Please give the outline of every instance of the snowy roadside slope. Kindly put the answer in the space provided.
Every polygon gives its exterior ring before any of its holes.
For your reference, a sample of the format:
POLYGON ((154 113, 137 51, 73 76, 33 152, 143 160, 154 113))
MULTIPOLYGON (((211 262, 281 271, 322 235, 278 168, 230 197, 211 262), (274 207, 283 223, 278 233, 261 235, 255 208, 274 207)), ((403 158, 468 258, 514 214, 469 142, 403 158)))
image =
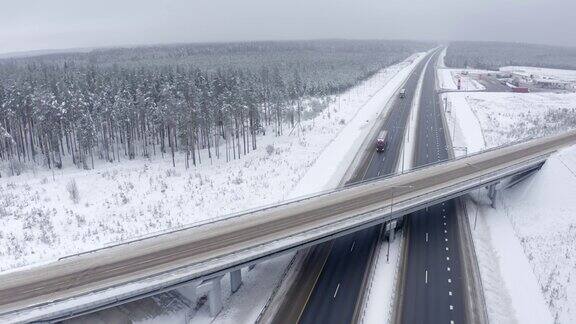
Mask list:
POLYGON ((516 188, 503 192, 502 199, 502 205, 515 233, 520 240, 521 246, 539 283, 547 305, 552 313, 555 323, 576 323, 576 264, 576 188, 576 147, 571 147, 560 152, 549 159, 540 172, 529 181, 519 184, 516 188))
MULTIPOLYGON (((576 151, 573 147, 552 156, 540 171, 529 180, 501 193, 495 210, 491 208, 483 191, 475 192, 467 205, 481 271, 490 320, 496 323, 572 323, 576 321, 576 282, 570 279, 576 276, 576 217, 576 203, 573 198, 576 194, 576 151)), ((574 125, 576 96, 572 94, 560 94, 542 93, 525 95, 505 93, 451 93, 446 95, 449 99, 448 123, 456 145, 467 146, 469 153, 519 140, 558 133, 574 125)))
MULTIPOLYGON (((570 147, 550 157, 541 170, 527 181, 502 192, 496 209, 489 208, 486 201, 480 208, 480 218, 477 230, 481 232, 487 227, 490 235, 482 234, 478 236, 489 240, 494 252, 492 255, 484 255, 485 261, 494 263, 490 258, 498 260, 498 265, 491 265, 499 268, 504 284, 509 291, 517 291, 509 301, 515 311, 515 318, 518 323, 576 323, 576 283, 573 279, 576 275, 576 203, 576 147, 570 147), (537 288, 542 296, 534 296, 528 292, 537 288), (549 310, 548 314, 541 309, 545 307, 549 310), (531 271, 518 271, 518 269, 528 269, 531 271)), ((490 294, 495 301, 503 304, 507 302, 497 285, 493 285, 489 283, 490 294)), ((500 322, 509 322, 505 312, 499 312, 500 322)), ((493 304, 489 308, 498 312, 498 308, 493 304)), ((488 276, 496 275, 494 267, 488 276)), ((474 206, 469 209, 474 212, 476 207, 474 206)))

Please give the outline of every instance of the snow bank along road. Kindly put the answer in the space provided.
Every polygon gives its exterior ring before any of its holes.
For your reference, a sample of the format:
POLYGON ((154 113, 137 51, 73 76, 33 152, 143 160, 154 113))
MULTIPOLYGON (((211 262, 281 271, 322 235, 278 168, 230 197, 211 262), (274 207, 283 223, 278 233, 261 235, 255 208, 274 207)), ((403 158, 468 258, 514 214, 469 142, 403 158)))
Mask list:
POLYGON ((28 309, 36 305, 63 300, 76 296, 91 294, 104 289, 156 276, 170 274, 159 286, 140 287, 140 292, 161 287, 175 286, 181 282, 207 275, 275 253, 280 253, 307 244, 316 244, 320 241, 369 227, 388 219, 406 214, 470 191, 503 178, 535 167, 560 148, 576 142, 576 131, 561 135, 532 141, 498 149, 424 168, 397 176, 382 178, 337 190, 240 215, 211 224, 187 229, 139 241, 65 259, 45 265, 5 274, 0 277, 0 321, 9 319, 16 310, 28 309), (187 274, 178 276, 176 271, 185 268, 187 274), (394 212, 389 209, 393 198, 394 212))
MULTIPOLYGON (((370 264, 372 254, 379 236, 380 226, 370 228, 347 235, 323 246, 318 247, 323 253, 315 253, 318 257, 308 259, 303 268, 317 270, 309 272, 303 272, 293 285, 283 305, 276 315, 274 322, 283 323, 349 323, 355 321, 362 299, 362 294, 365 283, 364 279, 370 264), (316 263, 316 267, 311 266, 316 263)), ((408 94, 406 99, 398 99, 398 93, 392 104, 381 129, 388 132, 387 146, 385 152, 376 152, 373 145, 374 141, 369 142, 368 153, 364 155, 364 159, 357 169, 349 184, 395 173, 400 155, 407 122, 419 77, 432 54, 428 54, 418 65, 403 86, 408 94)), ((378 136, 379 131, 374 134, 378 136)))

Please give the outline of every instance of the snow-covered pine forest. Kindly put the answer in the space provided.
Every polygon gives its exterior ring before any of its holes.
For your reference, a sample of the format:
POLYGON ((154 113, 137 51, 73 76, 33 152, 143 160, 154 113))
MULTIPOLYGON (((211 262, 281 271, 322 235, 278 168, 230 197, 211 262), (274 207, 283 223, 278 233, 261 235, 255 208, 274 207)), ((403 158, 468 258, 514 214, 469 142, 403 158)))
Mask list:
POLYGON ((576 48, 516 43, 490 42, 469 42, 462 41, 450 43, 445 59, 445 63, 448 67, 459 68, 470 68, 492 70, 497 70, 501 67, 508 66, 528 66, 576 70, 576 48))
POLYGON ((171 155, 173 165, 175 152, 183 152, 186 168, 202 162, 197 150, 206 149, 210 158, 231 160, 239 158, 258 148, 258 135, 268 130, 280 135, 297 127, 304 114, 302 101, 310 97, 320 97, 342 92, 387 66, 399 62, 411 54, 429 48, 429 44, 404 41, 332 41, 265 42, 179 45, 95 50, 87 53, 72 53, 0 60, 0 159, 2 163, 2 175, 19 175, 31 165, 57 169, 72 164, 85 169, 94 168, 94 160, 113 162, 165 154, 171 155))

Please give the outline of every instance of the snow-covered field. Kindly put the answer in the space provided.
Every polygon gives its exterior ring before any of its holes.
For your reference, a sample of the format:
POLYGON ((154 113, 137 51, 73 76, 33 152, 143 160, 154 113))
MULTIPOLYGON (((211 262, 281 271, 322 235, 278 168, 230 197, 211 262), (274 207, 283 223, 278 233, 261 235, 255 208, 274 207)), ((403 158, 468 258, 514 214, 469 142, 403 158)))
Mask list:
POLYGON ((572 93, 559 94, 553 93, 532 93, 528 94, 506 93, 448 93, 443 95, 448 98, 449 122, 451 127, 456 123, 456 131, 462 135, 456 138, 455 146, 464 146, 460 138, 464 138, 468 149, 468 153, 477 151, 485 147, 489 148, 520 140, 554 134, 576 127, 576 94, 572 93))
POLYGON ((554 69, 534 67, 518 66, 508 66, 500 68, 500 71, 507 72, 511 72, 529 77, 531 75, 539 77, 557 80, 575 83, 576 85, 576 70, 570 70, 554 69))
MULTIPOLYGON (((491 208, 484 192, 480 190, 472 195, 467 205, 491 323, 576 323, 576 225, 576 147, 572 147, 552 156, 540 171, 528 180, 512 188, 501 191, 498 197, 496 209, 491 208)), ((531 94, 493 93, 449 93, 448 122, 456 147, 467 147, 468 153, 512 142, 561 132, 576 127, 576 95, 544 93, 531 94)), ((455 151, 462 155, 465 151, 459 148, 455 151)))

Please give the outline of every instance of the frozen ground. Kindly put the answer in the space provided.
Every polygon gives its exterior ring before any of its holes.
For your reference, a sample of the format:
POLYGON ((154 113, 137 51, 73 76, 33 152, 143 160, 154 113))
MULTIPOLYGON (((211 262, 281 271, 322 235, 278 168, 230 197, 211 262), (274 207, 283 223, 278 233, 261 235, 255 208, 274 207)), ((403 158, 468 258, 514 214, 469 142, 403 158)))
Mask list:
MULTIPOLYGON (((576 323, 576 240, 576 178, 576 148, 572 147, 552 156, 539 172, 528 180, 512 188, 501 191, 498 197, 496 209, 491 208, 483 191, 474 192, 467 203, 469 216, 484 287, 490 323, 576 323)), ((455 146, 467 147, 468 153, 512 142, 561 132, 576 127, 576 95, 543 93, 533 94, 489 93, 445 93, 449 100, 448 122, 455 146)), ((458 148, 457 153, 463 154, 464 150, 458 148)))

